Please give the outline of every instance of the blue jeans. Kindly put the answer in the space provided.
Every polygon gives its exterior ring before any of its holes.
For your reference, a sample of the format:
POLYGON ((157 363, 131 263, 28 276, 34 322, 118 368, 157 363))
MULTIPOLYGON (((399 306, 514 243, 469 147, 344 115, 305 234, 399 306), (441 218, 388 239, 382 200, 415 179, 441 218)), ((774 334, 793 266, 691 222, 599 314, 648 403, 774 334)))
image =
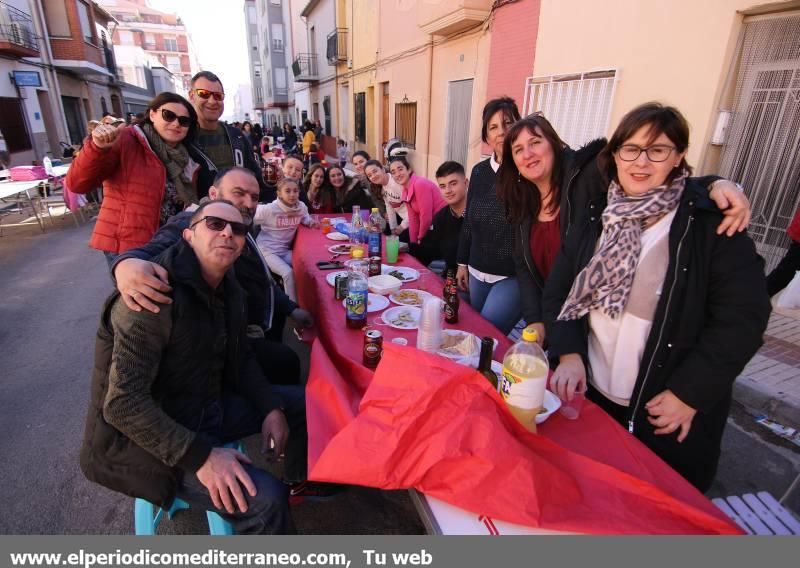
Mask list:
POLYGON ((470 274, 469 279, 469 293, 471 306, 506 335, 512 330, 521 317, 520 293, 516 277, 510 277, 492 284, 480 281, 470 274))
MULTIPOLYGON (((289 508, 287 485, 267 472, 248 464, 242 464, 258 490, 253 498, 243 490, 248 506, 247 512, 238 512, 231 514, 214 506, 207 490, 194 473, 185 473, 176 495, 189 503, 192 507, 215 511, 232 524, 236 534, 291 534, 296 532, 289 508)), ((198 435, 205 437, 216 447, 261 432, 262 423, 265 416, 245 399, 236 394, 224 392, 221 399, 210 405, 199 420, 198 435)), ((272 389, 284 402, 285 413, 290 430, 290 438, 287 444, 284 471, 287 478, 293 481, 306 479, 307 436, 304 387, 273 385, 272 389)))

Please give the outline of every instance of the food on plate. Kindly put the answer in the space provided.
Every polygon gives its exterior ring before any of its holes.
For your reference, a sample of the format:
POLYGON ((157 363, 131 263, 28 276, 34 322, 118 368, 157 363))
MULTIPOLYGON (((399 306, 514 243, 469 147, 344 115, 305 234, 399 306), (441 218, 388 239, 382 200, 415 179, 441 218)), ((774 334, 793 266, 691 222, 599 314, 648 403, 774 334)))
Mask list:
POLYGON ((329 251, 335 254, 349 254, 351 249, 352 245, 351 243, 342 243, 344 244, 339 244, 329 247, 329 251))
POLYGON ((407 281, 413 279, 408 277, 401 272, 397 270, 392 270, 387 274, 394 277, 402 281, 407 281))
POLYGON ((408 310, 402 310, 393 315, 395 316, 390 319, 389 323, 395 326, 400 327, 416 327, 416 321, 412 313, 408 310))
POLYGON ((402 290, 392 295, 392 299, 397 302, 402 304, 409 305, 418 306, 422 305, 424 298, 418 291, 414 290, 402 290))
POLYGON ((443 340, 440 351, 446 354, 456 356, 470 356, 474 354, 476 350, 476 337, 472 334, 456 332, 454 333, 448 333, 443 336, 443 340))

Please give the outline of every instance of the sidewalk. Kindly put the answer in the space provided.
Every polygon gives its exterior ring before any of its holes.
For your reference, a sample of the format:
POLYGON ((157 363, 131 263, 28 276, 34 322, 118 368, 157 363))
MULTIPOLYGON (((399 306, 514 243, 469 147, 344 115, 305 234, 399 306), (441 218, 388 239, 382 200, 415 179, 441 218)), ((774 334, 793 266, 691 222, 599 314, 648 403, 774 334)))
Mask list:
POLYGON ((764 414, 785 426, 800 428, 800 310, 789 310, 774 308, 764 338, 764 345, 752 359, 734 384, 733 395, 738 402, 753 411, 764 414))

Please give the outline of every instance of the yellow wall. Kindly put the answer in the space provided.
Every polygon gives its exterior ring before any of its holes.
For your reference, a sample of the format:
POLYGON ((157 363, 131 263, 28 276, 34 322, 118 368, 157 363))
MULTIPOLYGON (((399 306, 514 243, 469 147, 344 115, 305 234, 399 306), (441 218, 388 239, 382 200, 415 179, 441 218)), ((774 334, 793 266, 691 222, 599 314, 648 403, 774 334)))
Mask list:
MULTIPOLYGON (((676 106, 690 121, 692 135, 688 161, 695 166, 701 164, 715 125, 718 106, 741 27, 742 12, 765 4, 751 0, 542 0, 539 27, 533 73, 536 77, 614 68, 618 70, 618 80, 609 125, 609 135, 626 111, 646 101, 655 100, 676 106)), ((796 2, 776 1, 772 5, 789 7, 796 2)))

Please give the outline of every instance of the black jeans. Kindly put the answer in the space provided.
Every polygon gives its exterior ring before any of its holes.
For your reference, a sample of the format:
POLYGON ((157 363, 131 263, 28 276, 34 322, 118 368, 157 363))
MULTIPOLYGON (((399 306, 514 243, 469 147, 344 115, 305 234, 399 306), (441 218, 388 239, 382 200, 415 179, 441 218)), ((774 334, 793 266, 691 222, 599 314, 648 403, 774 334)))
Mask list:
POLYGON ((767 277, 767 286, 770 297, 773 296, 782 290, 791 282, 795 275, 796 271, 800 270, 800 243, 792 241, 787 253, 778 265, 767 277))
MULTIPOLYGON (((237 534, 294 534, 296 530, 289 510, 287 485, 269 473, 252 465, 242 464, 256 486, 257 494, 253 497, 244 492, 248 505, 247 511, 230 514, 214 506, 207 490, 194 473, 185 475, 176 495, 196 508, 215 511, 232 524, 237 534)), ((242 397, 236 394, 225 392, 220 400, 209 406, 199 421, 198 434, 204 436, 217 446, 255 434, 260 434, 264 415, 242 397)), ((304 391, 302 387, 274 385, 274 391, 283 399, 286 417, 290 430, 290 437, 285 453, 285 477, 291 481, 305 480, 306 473, 307 438, 304 391)))

